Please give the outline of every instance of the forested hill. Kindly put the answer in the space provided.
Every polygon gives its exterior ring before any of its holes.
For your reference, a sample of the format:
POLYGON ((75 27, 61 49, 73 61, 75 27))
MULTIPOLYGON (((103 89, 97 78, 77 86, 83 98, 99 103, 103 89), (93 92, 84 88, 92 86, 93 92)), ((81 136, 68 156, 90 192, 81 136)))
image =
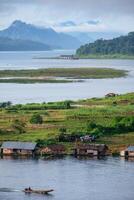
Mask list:
POLYGON ((78 50, 77 48, 76 54, 79 56, 84 56, 97 55, 95 56, 104 55, 123 55, 134 56, 134 32, 130 32, 128 35, 124 36, 120 36, 120 37, 108 40, 105 40, 101 39, 97 40, 93 43, 91 43, 81 46, 78 50))

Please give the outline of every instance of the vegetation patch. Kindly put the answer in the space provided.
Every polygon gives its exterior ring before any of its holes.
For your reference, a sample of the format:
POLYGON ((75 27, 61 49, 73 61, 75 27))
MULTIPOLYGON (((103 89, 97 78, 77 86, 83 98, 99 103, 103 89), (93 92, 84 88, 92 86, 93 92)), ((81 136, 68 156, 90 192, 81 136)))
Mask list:
POLYGON ((114 97, 94 98, 75 102, 73 101, 54 102, 46 103, 36 103, 21 105, 12 105, 11 102, 6 102, 0 103, 0 141, 12 140, 19 141, 40 141, 41 144, 54 144, 61 143, 66 146, 68 152, 68 147, 72 146, 76 138, 87 135, 95 136, 96 140, 95 143, 104 143, 110 145, 111 151, 125 145, 134 144, 134 93, 128 93, 130 94, 119 95, 114 97), (75 107, 76 104, 79 107, 75 107))
POLYGON ((127 75, 127 71, 123 70, 108 68, 50 68, 48 69, 43 69, 15 70, 1 70, 0 73, 0 82, 12 82, 25 83, 44 82, 42 83, 49 82, 70 82, 73 81, 69 79, 93 79, 108 78, 112 78, 123 77, 127 75), (57 78, 64 78, 62 79, 55 79, 57 78))
POLYGON ((134 59, 134 42, 133 44, 134 38, 134 32, 130 32, 128 35, 124 36, 120 36, 120 37, 108 40, 100 39, 96 40, 95 42, 83 45, 76 51, 76 55, 81 58, 118 58, 127 58, 134 59))
POLYGON ((12 83, 27 84, 42 83, 69 83, 74 81, 72 80, 64 80, 66 79, 62 80, 50 79, 44 79, 32 78, 34 79, 26 78, 12 78, 8 79, 6 78, 4 79, 3 77, 1 80, 0 78, 0 83, 12 83))

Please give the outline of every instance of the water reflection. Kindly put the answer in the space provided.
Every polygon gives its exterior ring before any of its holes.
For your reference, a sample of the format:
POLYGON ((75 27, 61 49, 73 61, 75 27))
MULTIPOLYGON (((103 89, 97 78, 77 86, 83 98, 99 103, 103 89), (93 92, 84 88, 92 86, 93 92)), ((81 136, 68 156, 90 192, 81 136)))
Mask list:
POLYGON ((93 158, 76 158, 68 156, 61 159, 54 158, 50 159, 18 159, 20 158, 14 159, 10 158, 6 159, 5 158, 0 160, 0 188, 12 188, 16 190, 22 191, 25 187, 38 188, 36 189, 45 188, 52 188, 55 190, 52 196, 46 196, 30 194, 32 195, 26 195, 22 192, 0 192, 0 199, 5 200, 37 200, 41 199, 66 200, 83 200, 81 199, 88 200, 90 196, 91 200, 127 200, 125 199, 133 200, 134 192, 133 188, 134 182, 134 162, 126 160, 119 157, 107 157, 99 159, 93 158))

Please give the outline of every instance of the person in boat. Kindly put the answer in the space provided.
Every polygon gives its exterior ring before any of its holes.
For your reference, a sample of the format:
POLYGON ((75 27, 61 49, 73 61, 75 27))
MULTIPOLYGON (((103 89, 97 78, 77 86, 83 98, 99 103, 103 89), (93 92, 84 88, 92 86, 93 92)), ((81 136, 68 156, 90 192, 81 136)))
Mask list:
POLYGON ((27 192, 32 191, 31 187, 27 188, 25 188, 26 193, 27 192))
POLYGON ((28 190, 31 191, 32 191, 31 187, 29 187, 28 190))

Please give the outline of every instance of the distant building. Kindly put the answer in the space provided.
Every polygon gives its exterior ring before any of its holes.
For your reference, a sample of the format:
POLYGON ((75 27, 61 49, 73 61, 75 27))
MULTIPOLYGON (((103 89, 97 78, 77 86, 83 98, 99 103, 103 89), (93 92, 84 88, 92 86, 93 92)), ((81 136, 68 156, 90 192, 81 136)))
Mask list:
POLYGON ((118 95, 114 93, 113 93, 109 93, 104 96, 106 97, 114 97, 118 95))
POLYGON ((95 136, 87 135, 83 136, 80 137, 81 142, 91 142, 95 141, 96 137, 95 139, 95 136))
POLYGON ((134 157, 134 146, 129 146, 127 149, 123 150, 120 152, 120 156, 127 157, 134 157))
POLYGON ((45 147, 40 149, 39 153, 43 155, 43 154, 58 155, 64 155, 65 153, 65 149, 64 145, 58 144, 54 144, 56 145, 49 145, 45 147))
POLYGON ((2 146, 1 147, 1 154, 6 155, 33 155, 35 151, 37 143, 27 142, 3 142, 2 146))
POLYGON ((108 148, 105 144, 79 144, 81 145, 76 145, 76 147, 74 149, 74 153, 77 157, 79 155, 82 156, 102 156, 106 155, 108 148))
POLYGON ((60 55, 59 59, 60 58, 61 59, 74 60, 79 58, 74 55, 60 55))

